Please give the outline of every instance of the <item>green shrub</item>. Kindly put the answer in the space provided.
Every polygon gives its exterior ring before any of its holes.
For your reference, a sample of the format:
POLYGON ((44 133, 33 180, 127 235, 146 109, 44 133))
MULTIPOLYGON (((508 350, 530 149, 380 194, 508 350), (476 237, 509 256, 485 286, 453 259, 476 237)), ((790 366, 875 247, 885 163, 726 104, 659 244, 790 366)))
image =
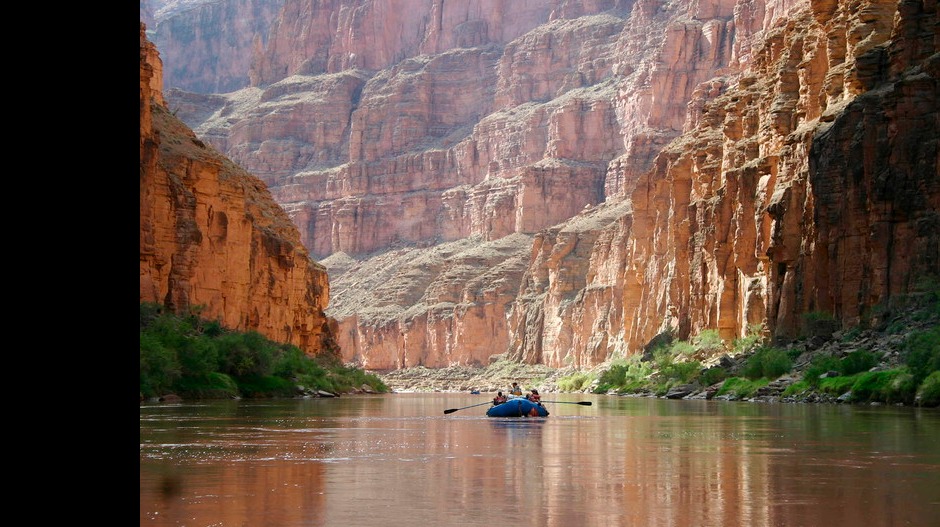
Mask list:
POLYGON ((757 379, 763 377, 763 366, 761 361, 762 357, 756 353, 748 358, 741 370, 741 374, 748 379, 757 379))
POLYGON ((378 392, 389 392, 388 388, 379 377, 351 366, 344 366, 334 357, 327 355, 311 358, 294 345, 274 343, 256 332, 240 333, 224 329, 219 322, 199 319, 199 307, 177 316, 156 304, 140 303, 140 397, 150 398, 172 393, 191 398, 276 397, 293 395, 297 383, 303 384, 305 388, 338 392, 368 384, 378 392))
POLYGON ((333 368, 333 373, 329 376, 337 391, 351 391, 359 388, 364 384, 368 385, 376 391, 388 391, 387 387, 379 377, 373 374, 367 373, 355 367, 338 365, 333 368))
POLYGON ((725 349, 725 344, 717 329, 704 330, 691 341, 695 351, 721 351, 725 349))
POLYGON ((912 404, 916 393, 917 385, 914 380, 914 376, 905 368, 899 369, 864 373, 859 375, 851 388, 853 402, 882 402, 891 404, 895 403, 912 404))
POLYGON ((658 397, 662 397, 666 395, 670 389, 674 384, 670 382, 663 382, 659 383, 654 383, 649 385, 648 389, 652 391, 652 393, 658 397))
POLYGON ((179 394, 189 398, 204 399, 218 399, 235 398, 241 395, 238 384, 230 376, 220 373, 215 372, 202 376, 184 376, 174 385, 174 391, 179 394))
POLYGON ((295 394, 296 385, 290 381, 281 377, 271 376, 262 376, 250 374, 237 380, 239 389, 244 396, 252 398, 277 397, 289 397, 295 394))
POLYGON ((576 392, 586 390, 595 380, 595 376, 584 372, 577 372, 570 375, 560 378, 557 383, 560 390, 564 392, 576 392))
POLYGON ((219 321, 206 321, 202 326, 202 333, 208 337, 217 337, 224 333, 224 329, 219 321))
POLYGON ((760 344, 763 338, 764 327, 763 324, 753 324, 748 326, 748 328, 746 336, 734 340, 732 344, 732 350, 735 355, 750 351, 760 344))
POLYGON ((142 396, 147 398, 156 397, 169 392, 174 384, 181 376, 181 368, 175 352, 163 345, 158 336, 143 332, 140 335, 140 353, 139 358, 140 380, 140 391, 142 396))
POLYGON ((297 375, 293 378, 297 384, 305 388, 315 390, 321 390, 333 393, 337 393, 338 389, 332 380, 327 370, 323 370, 318 372, 297 375))
POLYGON ((792 369, 792 361, 786 351, 771 347, 761 347, 746 361, 742 371, 742 375, 747 378, 753 380, 761 378, 767 378, 774 379, 788 372, 792 369))
POLYGON ((884 370, 879 372, 871 372, 857 377, 851 388, 852 392, 852 400, 859 402, 880 400, 880 394, 884 388, 888 383, 888 378, 884 370))
POLYGON ((918 389, 915 400, 919 406, 934 407, 940 406, 940 371, 934 371, 922 382, 918 389))
POLYGON ((690 361, 686 362, 673 362, 665 366, 659 372, 659 376, 660 380, 673 385, 690 383, 698 377, 702 368, 700 362, 696 361, 690 361))
POLYGON ((183 376, 190 376, 197 377, 204 376, 216 371, 218 366, 218 351, 212 340, 201 338, 189 338, 180 343, 177 349, 177 354, 181 367, 181 372, 183 376))
POLYGON ((812 387, 807 381, 803 380, 794 383, 788 386, 784 391, 782 395, 785 397, 799 395, 812 389, 812 387))
POLYGON ((163 305, 152 303, 140 303, 140 329, 142 330, 152 325, 154 320, 164 313, 163 305))
POLYGON ((913 332, 904 343, 903 358, 914 377, 915 381, 919 383, 935 371, 940 371, 940 325, 924 331, 913 332))
POLYGON ((767 379, 751 380, 738 377, 733 377, 725 380, 722 385, 716 393, 716 396, 729 395, 741 399, 745 399, 751 397, 756 393, 758 389, 770 383, 767 379))
POLYGON ((313 361, 297 347, 292 345, 283 345, 274 352, 272 366, 271 370, 273 375, 288 379, 294 376, 303 375, 325 375, 326 370, 313 361))
POLYGON ((883 402, 891 404, 901 404, 910 405, 914 403, 917 394, 918 384, 915 380, 913 375, 905 368, 897 371, 896 375, 891 377, 888 388, 884 393, 884 397, 883 402))
POLYGON ((720 382, 727 378, 728 372, 720 367, 716 366, 707 369, 701 372, 700 380, 704 386, 711 386, 720 382))
POLYGON ((840 371, 841 364, 838 358, 830 356, 814 356, 809 365, 804 371, 803 378, 810 386, 815 387, 819 386, 821 381, 820 376, 830 371, 840 371))
POLYGON ((826 393, 833 395, 841 395, 850 389, 851 383, 854 383, 854 375, 860 372, 866 371, 877 364, 877 359, 874 354, 865 350, 858 350, 849 354, 842 359, 826 355, 814 356, 809 365, 804 371, 802 381, 812 388, 820 388, 826 393), (838 372, 841 377, 831 378, 821 378, 822 375, 831 371, 838 372))
POLYGON ((792 367, 792 361, 791 357, 787 352, 774 348, 768 348, 763 359, 763 376, 772 379, 779 377, 791 371, 792 367))
POLYGON ((668 355, 673 359, 680 356, 687 357, 692 356, 695 352, 698 349, 690 343, 685 341, 674 341, 667 349, 668 355))
POLYGON ((641 361, 639 355, 634 355, 626 359, 619 359, 612 362, 609 368, 600 374, 597 387, 593 389, 595 393, 607 393, 611 391, 619 391, 623 393, 631 392, 648 387, 650 383, 649 379, 653 372, 653 364, 641 361))
POLYGON ((885 330, 886 334, 895 335, 902 333, 906 329, 907 325, 906 321, 900 320, 896 320, 891 322, 885 330))
POLYGON ((878 359, 874 353, 861 349, 849 353, 839 361, 838 371, 844 375, 853 375, 857 373, 866 372, 878 364, 878 359))
POLYGON ((674 362, 675 355, 673 352, 676 342, 668 346, 658 348, 653 351, 653 363, 655 364, 655 368, 661 371, 662 370, 670 365, 674 362))
POLYGON ((276 345, 254 331, 244 333, 231 333, 223 335, 218 339, 220 362, 220 368, 222 372, 237 378, 252 376, 264 377, 272 374, 276 345))
POLYGON ((621 362, 616 362, 611 364, 609 368, 601 373, 599 377, 599 382, 598 389, 602 389, 604 392, 623 386, 626 382, 626 375, 628 371, 628 364, 621 362))
POLYGON ((818 390, 826 394, 838 397, 850 391, 857 380, 856 376, 840 376, 838 377, 832 377, 818 380, 818 390))

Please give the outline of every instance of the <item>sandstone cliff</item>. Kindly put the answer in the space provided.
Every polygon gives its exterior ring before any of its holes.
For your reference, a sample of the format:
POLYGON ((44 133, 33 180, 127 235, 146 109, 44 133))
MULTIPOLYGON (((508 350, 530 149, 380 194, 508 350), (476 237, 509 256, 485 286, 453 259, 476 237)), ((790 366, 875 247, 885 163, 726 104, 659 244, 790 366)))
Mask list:
POLYGON ((703 111, 690 119, 696 126, 662 152, 653 171, 641 178, 633 197, 635 233, 628 249, 627 274, 639 277, 628 288, 630 329, 640 341, 652 335, 648 323, 666 314, 682 336, 717 327, 727 339, 740 334, 748 324, 765 323, 778 339, 796 337, 806 330, 800 315, 815 312, 831 314, 845 326, 871 322, 901 296, 917 290, 919 281, 940 271, 940 176, 938 172, 938 71, 936 2, 874 2, 862 4, 822 2, 796 3, 779 20, 768 25, 752 50, 752 64, 727 81, 722 93, 692 103, 703 111))
POLYGON ((140 302, 158 302, 175 311, 200 307, 203 317, 219 320, 224 326, 241 331, 255 330, 274 341, 295 344, 309 354, 337 353, 333 329, 324 313, 329 298, 329 278, 322 266, 313 262, 299 239, 298 231, 284 211, 275 203, 263 183, 202 142, 164 107, 160 86, 161 62, 155 47, 146 39, 144 25, 140 28, 140 302))
POLYGON ((937 81, 937 16, 935 0, 891 2, 720 0, 715 2, 475 0, 285 1, 250 69, 251 86, 228 94, 197 94, 169 90, 170 105, 206 140, 263 179, 297 226, 304 244, 327 265, 336 295, 330 307, 344 329, 337 335, 345 358, 372 369, 483 363, 492 354, 554 366, 591 367, 610 358, 635 353, 664 330, 686 337, 715 328, 729 341, 759 323, 775 338, 789 339, 806 330, 802 314, 824 311, 844 326, 870 322, 895 299, 916 290, 918 279, 940 273, 937 81))
POLYGON ((685 338, 716 328, 727 341, 743 335, 749 326, 762 324, 773 338, 785 341, 808 333, 806 314, 827 314, 844 327, 877 323, 879 317, 890 316, 892 303, 918 290, 925 277, 936 279, 940 266, 940 176, 938 172, 937 19, 935 2, 905 2, 895 14, 892 3, 872 2, 858 12, 849 3, 798 3, 770 18, 751 44, 749 65, 700 85, 691 103, 686 133, 666 146, 631 194, 632 213, 587 236, 549 230, 529 275, 535 279, 588 263, 585 283, 545 279, 533 289, 549 292, 544 300, 515 309, 528 313, 538 310, 537 323, 518 323, 511 357, 531 362, 589 365, 612 355, 635 353, 664 330, 685 338), (593 248, 584 256, 569 253, 587 240, 593 248))

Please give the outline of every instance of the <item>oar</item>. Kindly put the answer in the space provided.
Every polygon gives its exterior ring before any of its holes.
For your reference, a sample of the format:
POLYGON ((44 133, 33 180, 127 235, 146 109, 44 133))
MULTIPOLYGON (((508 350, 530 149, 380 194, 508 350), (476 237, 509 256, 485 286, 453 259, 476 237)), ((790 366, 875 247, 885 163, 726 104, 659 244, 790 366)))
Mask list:
POLYGON ((492 404, 492 401, 488 401, 486 402, 477 404, 460 408, 446 409, 443 414, 449 414, 455 412, 459 410, 475 407, 484 405, 488 404, 492 404))
POLYGON ((593 402, 589 401, 570 402, 566 401, 541 401, 544 403, 549 403, 570 404, 574 404, 586 406, 591 406, 593 402))

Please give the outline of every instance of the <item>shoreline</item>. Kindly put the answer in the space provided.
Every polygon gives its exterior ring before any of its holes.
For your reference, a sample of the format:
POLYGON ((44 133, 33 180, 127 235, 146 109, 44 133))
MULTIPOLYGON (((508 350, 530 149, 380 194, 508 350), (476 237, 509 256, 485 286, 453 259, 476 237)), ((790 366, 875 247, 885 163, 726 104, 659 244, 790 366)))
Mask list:
MULTIPOLYGON (((767 381, 743 397, 718 393, 726 379, 742 378, 749 359, 761 350, 771 348, 765 344, 757 344, 750 349, 733 355, 728 349, 718 348, 695 356, 702 369, 694 380, 686 384, 672 384, 665 393, 653 393, 657 383, 651 377, 644 387, 631 391, 595 392, 602 373, 611 367, 611 360, 587 371, 570 368, 555 369, 544 365, 531 365, 510 362, 501 354, 488 366, 450 366, 443 368, 414 367, 387 371, 370 371, 383 381, 393 393, 461 393, 466 392, 495 393, 499 390, 507 391, 513 381, 518 382, 525 392, 535 387, 541 393, 583 393, 629 397, 649 397, 682 400, 712 400, 796 404, 816 404, 889 405, 932 408, 937 407, 936 384, 925 391, 924 399, 905 391, 904 402, 894 402, 897 392, 875 401, 877 394, 867 387, 864 393, 872 393, 864 401, 854 400, 851 381, 837 394, 819 387, 807 386, 800 393, 783 395, 795 383, 806 383, 805 375, 822 360, 840 364, 842 360, 862 352, 874 357, 876 364, 863 371, 843 375, 830 369, 819 376, 819 383, 835 378, 855 379, 859 374, 885 372, 896 377, 889 383, 896 384, 912 377, 910 364, 911 338, 915 336, 926 337, 927 354, 933 358, 928 346, 934 345, 940 323, 940 311, 913 309, 899 312, 879 329, 865 329, 853 328, 828 332, 774 347, 792 359, 792 364, 788 372, 774 378, 762 377, 767 381), (558 381, 576 374, 592 377, 593 381, 579 390, 561 390, 558 381), (724 375, 721 380, 709 385, 700 384, 704 371, 719 368, 724 375)), ((644 364, 656 365, 650 352, 644 364)), ((692 361, 693 357, 681 357, 675 362, 692 361)), ((927 385, 935 373, 918 388, 927 385)))

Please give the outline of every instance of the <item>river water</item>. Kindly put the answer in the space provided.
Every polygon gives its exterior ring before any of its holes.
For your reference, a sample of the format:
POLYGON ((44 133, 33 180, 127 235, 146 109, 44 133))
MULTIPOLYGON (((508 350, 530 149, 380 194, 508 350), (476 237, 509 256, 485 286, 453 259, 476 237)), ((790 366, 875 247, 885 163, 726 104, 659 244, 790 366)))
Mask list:
POLYGON ((548 418, 486 418, 484 404, 492 395, 406 393, 303 400, 220 401, 140 406, 140 526, 284 527, 349 526, 377 527, 420 526, 592 527, 629 526, 879 527, 940 525, 940 410, 919 408, 669 400, 575 394, 545 394, 548 418), (444 409, 463 408, 445 415, 444 409))

